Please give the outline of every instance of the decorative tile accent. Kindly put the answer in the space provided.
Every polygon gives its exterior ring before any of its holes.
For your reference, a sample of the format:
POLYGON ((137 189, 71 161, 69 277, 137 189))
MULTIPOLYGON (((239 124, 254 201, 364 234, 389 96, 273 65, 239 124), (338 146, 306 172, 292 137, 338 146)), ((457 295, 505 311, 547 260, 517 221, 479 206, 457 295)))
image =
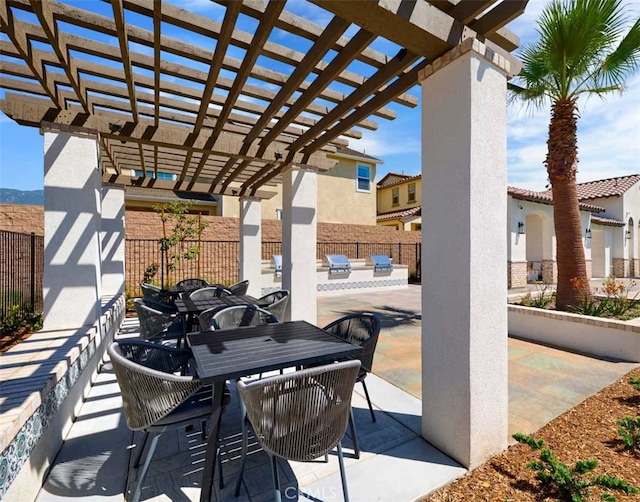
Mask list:
POLYGON ((321 292, 330 291, 352 290, 364 289, 381 288, 399 286, 404 286, 408 285, 408 279, 386 279, 382 280, 357 281, 353 282, 335 282, 319 284, 317 286, 317 291, 321 292))
MULTIPOLYGON (((91 361, 97 350, 97 345, 105 339, 98 334, 92 338, 69 367, 65 373, 43 399, 42 403, 20 429, 13 440, 4 450, 0 456, 0 501, 2 500, 38 442, 45 432, 52 419, 55 415, 72 387, 78 380, 91 361)), ((113 316, 120 321, 124 318, 124 300, 115 302, 113 316)), ((117 323, 113 323, 112 332, 117 328, 117 323)))
POLYGON ((89 353, 95 353, 96 347, 96 338, 93 338, 89 344, 81 354, 72 364, 64 375, 49 393, 33 415, 28 419, 12 442, 2 453, 0 457, 0 501, 3 498, 9 487, 29 457, 33 449, 46 430, 51 420, 56 414, 69 391, 77 381, 90 359, 89 353))

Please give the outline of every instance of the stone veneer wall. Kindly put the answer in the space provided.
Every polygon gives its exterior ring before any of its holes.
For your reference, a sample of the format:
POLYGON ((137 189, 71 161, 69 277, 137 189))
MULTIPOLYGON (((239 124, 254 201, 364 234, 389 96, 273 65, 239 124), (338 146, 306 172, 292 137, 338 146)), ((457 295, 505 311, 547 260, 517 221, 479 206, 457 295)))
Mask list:
POLYGON ((616 277, 629 277, 629 260, 620 258, 613 258, 613 275, 616 277))
POLYGON ((557 264, 555 260, 542 260, 542 281, 545 283, 555 284, 557 281, 557 264))
POLYGON ((517 262, 509 261, 508 264, 508 288, 514 288, 525 287, 527 284, 527 261, 521 261, 517 262))

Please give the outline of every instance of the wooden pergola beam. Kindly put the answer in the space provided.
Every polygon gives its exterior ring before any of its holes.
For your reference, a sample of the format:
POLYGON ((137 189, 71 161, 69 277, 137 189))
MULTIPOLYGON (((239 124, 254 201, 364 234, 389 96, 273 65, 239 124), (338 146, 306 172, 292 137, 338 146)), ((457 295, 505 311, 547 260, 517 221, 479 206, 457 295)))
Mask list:
POLYGON ((86 95, 81 83, 79 73, 75 67, 73 60, 69 55, 66 43, 66 34, 57 28, 57 24, 51 9, 51 0, 29 0, 32 10, 40 22, 43 30, 59 61, 61 66, 66 74, 79 102, 85 111, 89 114, 89 108, 86 95))
POLYGON ((117 30, 122 62, 125 76, 131 109, 131 113, 134 121, 138 122, 138 115, 134 76, 132 70, 131 62, 129 52, 128 41, 124 16, 124 10, 122 0, 110 0, 114 14, 114 18, 117 30))

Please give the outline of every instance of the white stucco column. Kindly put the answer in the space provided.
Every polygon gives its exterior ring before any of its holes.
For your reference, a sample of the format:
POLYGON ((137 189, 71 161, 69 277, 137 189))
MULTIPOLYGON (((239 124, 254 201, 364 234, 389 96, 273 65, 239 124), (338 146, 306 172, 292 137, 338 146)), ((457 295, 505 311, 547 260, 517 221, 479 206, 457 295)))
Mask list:
POLYGON ((282 288, 290 291, 286 320, 305 320, 314 324, 317 322, 317 275, 316 254, 317 232, 317 173, 311 169, 292 168, 283 175, 282 255, 283 259, 282 288))
POLYGON ((239 198, 240 211, 240 280, 249 280, 249 287, 247 293, 252 296, 257 297, 261 297, 261 264, 262 260, 261 211, 261 200, 254 197, 244 196, 239 198))
POLYGON ((422 197, 423 204, 422 251, 422 436, 465 466, 472 467, 507 447, 508 390, 507 371, 507 293, 505 229, 507 224, 506 161, 506 76, 508 62, 491 52, 478 40, 468 40, 424 70, 422 77, 422 128, 423 132, 422 197))
POLYGON ((102 190, 101 223, 102 277, 102 295, 106 297, 118 296, 125 292, 125 190, 123 186, 113 185, 103 185, 102 190))
POLYGON ((101 219, 101 176, 98 164, 98 146, 96 134, 83 130, 75 130, 71 133, 47 128, 44 133, 44 241, 45 245, 43 285, 44 297, 44 330, 71 329, 97 324, 101 313, 101 248, 100 241, 101 219))

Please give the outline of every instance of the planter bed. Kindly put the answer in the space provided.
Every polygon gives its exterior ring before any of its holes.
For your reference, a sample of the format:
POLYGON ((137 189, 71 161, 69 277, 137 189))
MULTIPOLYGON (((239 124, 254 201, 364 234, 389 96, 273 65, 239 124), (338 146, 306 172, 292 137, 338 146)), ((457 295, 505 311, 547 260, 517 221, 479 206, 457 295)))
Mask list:
POLYGON ((634 325, 628 322, 595 317, 508 304, 508 329, 509 335, 524 339, 601 357, 636 362, 640 362, 640 326, 634 325))

